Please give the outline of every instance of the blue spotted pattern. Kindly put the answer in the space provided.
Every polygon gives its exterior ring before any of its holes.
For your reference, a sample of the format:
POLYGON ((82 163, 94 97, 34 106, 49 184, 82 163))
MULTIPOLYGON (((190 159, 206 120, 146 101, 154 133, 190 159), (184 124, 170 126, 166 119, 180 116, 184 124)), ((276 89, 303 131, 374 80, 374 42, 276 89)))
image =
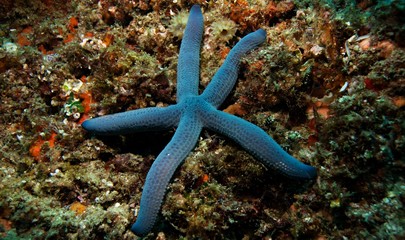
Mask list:
POLYGON ((311 179, 316 177, 316 169, 297 160, 286 152, 264 131, 255 125, 233 115, 217 110, 232 89, 237 79, 239 61, 242 56, 265 41, 266 37, 266 31, 260 29, 242 38, 231 50, 223 64, 217 72, 208 86, 202 94, 198 96, 200 45, 203 32, 203 17, 200 6, 196 5, 191 8, 190 14, 181 45, 178 66, 177 95, 177 104, 164 108, 153 107, 109 115, 85 121, 82 125, 87 131, 102 135, 108 135, 127 134, 132 132, 162 130, 177 127, 176 131, 170 142, 157 157, 147 175, 140 203, 140 210, 136 220, 131 229, 136 235, 143 236, 150 232, 156 222, 165 194, 166 189, 175 171, 193 149, 197 142, 201 131, 203 127, 217 132, 231 138, 266 166, 294 179, 311 179))

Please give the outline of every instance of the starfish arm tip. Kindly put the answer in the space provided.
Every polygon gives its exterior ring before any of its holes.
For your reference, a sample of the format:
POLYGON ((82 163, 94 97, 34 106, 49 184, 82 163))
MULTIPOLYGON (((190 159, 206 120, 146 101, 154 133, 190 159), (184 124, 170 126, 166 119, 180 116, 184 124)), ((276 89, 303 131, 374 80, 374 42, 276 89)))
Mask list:
POLYGON ((88 129, 92 128, 91 127, 90 121, 89 120, 85 120, 81 125, 84 129, 88 131, 88 129))
POLYGON ((134 234, 140 237, 142 237, 146 235, 146 234, 150 232, 151 229, 148 229, 143 227, 141 222, 139 221, 136 222, 132 225, 131 230, 134 234))
POLYGON ((97 123, 97 122, 93 120, 95 119, 88 119, 82 123, 82 129, 83 127, 86 131, 91 132, 95 131, 98 128, 97 123))
POLYGON ((199 4, 195 4, 191 7, 190 12, 191 13, 197 13, 201 12, 201 8, 199 4))
POLYGON ((294 178, 300 180, 308 180, 315 179, 317 176, 317 169, 314 167, 310 165, 303 163, 289 155, 292 159, 295 159, 289 165, 289 166, 284 168, 283 171, 290 174, 285 174, 291 178, 294 178))
POLYGON ((262 43, 266 41, 267 35, 266 31, 263 29, 259 29, 256 31, 254 32, 259 36, 256 38, 260 39, 259 42, 262 43))
POLYGON ((317 172, 316 168, 309 165, 307 165, 306 170, 309 179, 313 179, 317 177, 317 172))

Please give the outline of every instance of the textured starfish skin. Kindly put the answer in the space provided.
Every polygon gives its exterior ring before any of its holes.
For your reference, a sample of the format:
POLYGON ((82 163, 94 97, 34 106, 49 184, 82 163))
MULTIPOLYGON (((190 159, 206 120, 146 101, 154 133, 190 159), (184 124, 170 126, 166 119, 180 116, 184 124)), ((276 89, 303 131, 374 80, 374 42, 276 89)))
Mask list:
POLYGON ((201 10, 197 4, 191 8, 189 19, 184 34, 180 50, 178 65, 177 104, 164 108, 152 107, 109 115, 85 121, 82 125, 87 131, 102 135, 108 135, 127 134, 133 132, 162 130, 177 127, 174 135, 169 143, 157 157, 147 175, 140 203, 140 210, 136 221, 131 229, 136 235, 143 236, 150 232, 155 223, 161 207, 167 186, 175 171, 193 149, 197 142, 201 131, 203 127, 219 133, 231 138, 266 166, 294 179, 311 179, 316 177, 316 169, 297 160, 286 152, 264 131, 255 125, 233 115, 217 110, 230 92, 236 82, 240 58, 247 52, 253 49, 265 41, 266 37, 265 31, 261 29, 249 34, 240 40, 229 53, 224 63, 217 72, 208 86, 202 94, 198 96, 199 66, 199 55, 201 40, 203 32, 203 18, 201 10))

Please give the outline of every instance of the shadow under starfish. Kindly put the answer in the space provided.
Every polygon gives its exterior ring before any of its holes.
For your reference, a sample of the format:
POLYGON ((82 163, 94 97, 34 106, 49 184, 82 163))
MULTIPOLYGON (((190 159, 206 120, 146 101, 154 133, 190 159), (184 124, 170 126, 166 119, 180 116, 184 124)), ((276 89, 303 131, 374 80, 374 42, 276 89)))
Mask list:
POLYGON ((264 131, 252 123, 230 114, 217 110, 231 91, 237 79, 239 61, 242 56, 264 42, 266 38, 266 31, 260 29, 242 38, 231 50, 226 59, 202 94, 198 95, 200 51, 200 46, 203 33, 203 16, 199 6, 195 5, 191 8, 189 19, 184 34, 180 49, 177 72, 177 104, 163 108, 153 107, 109 115, 85 121, 82 125, 86 130, 99 135, 116 135, 144 131, 167 130, 177 126, 176 131, 170 142, 157 157, 147 175, 140 203, 140 210, 136 220, 131 229, 136 235, 143 236, 149 233, 154 226, 164 198, 167 187, 175 171, 193 149, 198 141, 202 128, 206 128, 227 136, 236 142, 266 166, 294 179, 312 179, 316 177, 316 169, 297 160, 286 152, 264 131))

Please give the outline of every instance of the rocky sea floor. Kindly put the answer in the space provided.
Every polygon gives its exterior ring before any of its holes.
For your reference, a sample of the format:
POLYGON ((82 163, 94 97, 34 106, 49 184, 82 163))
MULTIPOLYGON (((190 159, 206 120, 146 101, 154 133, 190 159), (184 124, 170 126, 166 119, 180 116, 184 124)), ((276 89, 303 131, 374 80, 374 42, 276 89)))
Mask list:
POLYGON ((204 12, 205 28, 201 52, 200 91, 205 88, 229 51, 241 37, 262 27, 267 33, 267 42, 243 58, 236 87, 221 108, 259 126, 275 139, 288 153, 318 169, 318 178, 311 182, 299 182, 283 177, 264 167, 235 143, 216 133, 204 130, 196 147, 176 173, 169 187, 158 223, 147 239, 405 239, 405 110, 405 3, 401 1, 364 0, 352 1, 326 0, 316 1, 268 0, 196 1, 116 0, 55 1, 51 0, 18 1, 0 0, 0 215, 0 239, 137 239, 130 229, 135 220, 146 175, 153 161, 173 135, 173 131, 108 137, 92 136, 80 126, 88 118, 147 107, 166 106, 176 103, 176 71, 179 48, 189 9, 194 4, 200 4, 204 12))

